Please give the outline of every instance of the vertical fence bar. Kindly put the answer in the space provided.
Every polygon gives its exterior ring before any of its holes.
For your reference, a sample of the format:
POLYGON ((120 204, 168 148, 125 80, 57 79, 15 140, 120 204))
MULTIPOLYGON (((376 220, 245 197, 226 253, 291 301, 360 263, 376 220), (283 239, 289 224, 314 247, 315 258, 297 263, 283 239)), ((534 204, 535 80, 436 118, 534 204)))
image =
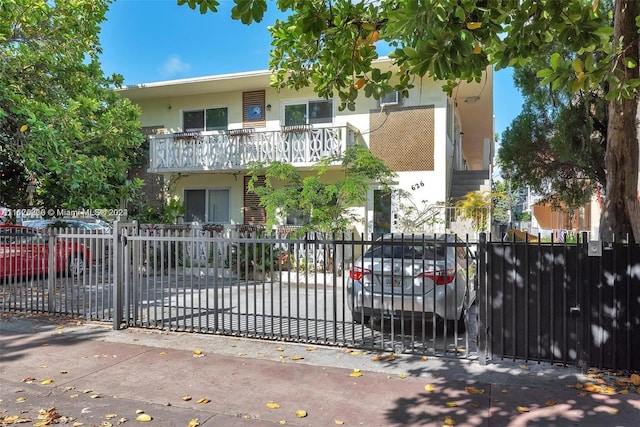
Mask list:
MULTIPOLYGON (((568 362, 567 358, 569 350, 569 346, 567 340, 567 333, 568 321, 567 317, 569 312, 567 303, 568 299, 567 295, 569 283, 569 277, 567 269, 569 251, 568 250, 568 244, 565 239, 563 243, 563 255, 562 272, 563 276, 562 287, 562 303, 560 312, 562 313, 561 320, 561 332, 562 336, 561 340, 562 346, 562 363, 566 366, 568 362)), ((554 361, 553 353, 550 354, 552 361, 554 361)))
MULTIPOLYGON (((57 309, 55 302, 55 279, 57 275, 56 263, 57 261, 56 253, 57 241, 57 237, 56 233, 52 233, 48 241, 48 264, 47 287, 47 308, 49 312, 55 312, 57 309)), ((17 248, 16 253, 21 248, 17 248)), ((21 269, 21 266, 17 267, 21 269)))
POLYGON ((478 320, 477 341, 479 361, 481 365, 486 365, 489 355, 489 351, 491 347, 488 341, 488 327, 489 323, 488 308, 490 306, 491 284, 492 280, 487 280, 487 275, 491 272, 487 270, 487 260, 489 247, 487 243, 487 233, 481 232, 479 238, 477 255, 478 269, 478 287, 477 291, 478 299, 478 320))
POLYGON ((530 351, 529 347, 530 335, 529 307, 530 287, 529 251, 530 247, 529 234, 525 234, 524 251, 524 270, 523 274, 524 278, 523 282, 524 288, 524 360, 527 361, 530 359, 530 351))
MULTIPOLYGON (((113 297, 113 329, 118 331, 121 327, 123 314, 123 302, 122 293, 123 291, 121 287, 123 262, 121 262, 119 255, 121 250, 120 246, 121 242, 120 237, 120 229, 119 222, 115 221, 113 226, 112 235, 112 249, 111 261, 113 265, 114 277, 114 281, 113 286, 114 290, 113 297)), ((126 242, 126 236, 123 236, 122 243, 126 242)))
POLYGON ((543 260, 541 248, 541 235, 538 233, 536 248, 536 268, 537 266, 536 283, 537 292, 536 301, 536 322, 537 336, 536 334, 537 360, 539 364, 541 362, 542 354, 542 329, 541 325, 542 317, 542 300, 543 296, 542 287, 542 272, 543 260))

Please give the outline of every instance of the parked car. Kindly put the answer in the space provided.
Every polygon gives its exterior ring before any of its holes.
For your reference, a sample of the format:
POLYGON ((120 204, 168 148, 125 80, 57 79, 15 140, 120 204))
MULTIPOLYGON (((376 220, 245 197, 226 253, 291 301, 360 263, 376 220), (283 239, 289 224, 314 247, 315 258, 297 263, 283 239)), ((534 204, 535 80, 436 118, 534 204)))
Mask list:
MULTIPOLYGON (((49 240, 50 236, 37 229, 20 225, 0 225, 0 278, 21 277, 47 274, 49 270, 49 240)), ((81 276, 91 264, 91 253, 86 246, 76 242, 69 242, 62 239, 55 242, 55 273, 73 276, 81 276)))
MULTIPOLYGON (((476 275, 476 265, 475 258, 468 245, 454 235, 386 234, 380 238, 352 265, 347 282, 347 300, 354 322, 368 322, 371 317, 410 317, 430 320, 435 313, 436 318, 448 320, 464 320, 464 313, 476 299, 475 281, 476 275)), ((460 325, 460 330, 464 329, 464 321, 460 325)))

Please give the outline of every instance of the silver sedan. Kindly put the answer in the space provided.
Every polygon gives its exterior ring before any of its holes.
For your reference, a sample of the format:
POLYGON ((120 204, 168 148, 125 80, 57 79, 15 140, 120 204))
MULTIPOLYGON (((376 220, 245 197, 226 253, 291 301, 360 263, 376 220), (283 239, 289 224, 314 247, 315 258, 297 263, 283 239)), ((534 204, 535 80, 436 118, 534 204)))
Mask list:
POLYGON ((351 267, 347 284, 347 300, 355 323, 368 322, 371 317, 411 317, 432 320, 434 314, 439 318, 449 320, 463 320, 465 310, 469 308, 476 298, 475 280, 476 262, 468 244, 453 235, 387 234, 377 240, 351 267))

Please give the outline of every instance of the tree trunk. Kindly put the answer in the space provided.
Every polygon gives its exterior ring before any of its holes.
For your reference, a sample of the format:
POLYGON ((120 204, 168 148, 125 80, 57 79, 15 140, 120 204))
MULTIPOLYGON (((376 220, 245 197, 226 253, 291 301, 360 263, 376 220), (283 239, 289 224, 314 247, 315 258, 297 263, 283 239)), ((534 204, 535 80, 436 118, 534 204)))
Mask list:
MULTIPOLYGON (((601 239, 609 241, 616 236, 632 233, 636 242, 640 242, 640 199, 638 166, 639 160, 637 121, 638 98, 621 100, 611 100, 609 106, 608 134, 605 158, 606 178, 605 206, 601 219, 601 239)), ((637 65, 639 61, 639 43, 637 37, 635 19, 640 13, 640 3, 636 0, 617 0, 615 4, 614 27, 614 40, 623 40, 623 58, 632 58, 637 65)), ((624 82, 630 79, 636 79, 640 76, 638 67, 626 68, 624 60, 618 60, 616 73, 619 79, 624 82)))

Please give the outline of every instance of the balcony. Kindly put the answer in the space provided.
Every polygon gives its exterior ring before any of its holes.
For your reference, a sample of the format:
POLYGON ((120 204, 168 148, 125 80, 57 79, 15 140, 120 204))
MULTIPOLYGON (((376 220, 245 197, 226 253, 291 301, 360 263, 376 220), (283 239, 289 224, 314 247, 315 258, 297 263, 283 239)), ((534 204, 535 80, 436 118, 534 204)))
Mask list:
POLYGON ((187 132, 175 134, 150 135, 150 160, 149 173, 243 170, 248 168, 251 162, 271 163, 276 161, 289 163, 299 167, 312 166, 324 158, 343 154, 347 148, 356 144, 359 132, 355 127, 348 124, 340 126, 296 126, 284 127, 278 130, 264 130, 246 129, 206 132, 187 132))

